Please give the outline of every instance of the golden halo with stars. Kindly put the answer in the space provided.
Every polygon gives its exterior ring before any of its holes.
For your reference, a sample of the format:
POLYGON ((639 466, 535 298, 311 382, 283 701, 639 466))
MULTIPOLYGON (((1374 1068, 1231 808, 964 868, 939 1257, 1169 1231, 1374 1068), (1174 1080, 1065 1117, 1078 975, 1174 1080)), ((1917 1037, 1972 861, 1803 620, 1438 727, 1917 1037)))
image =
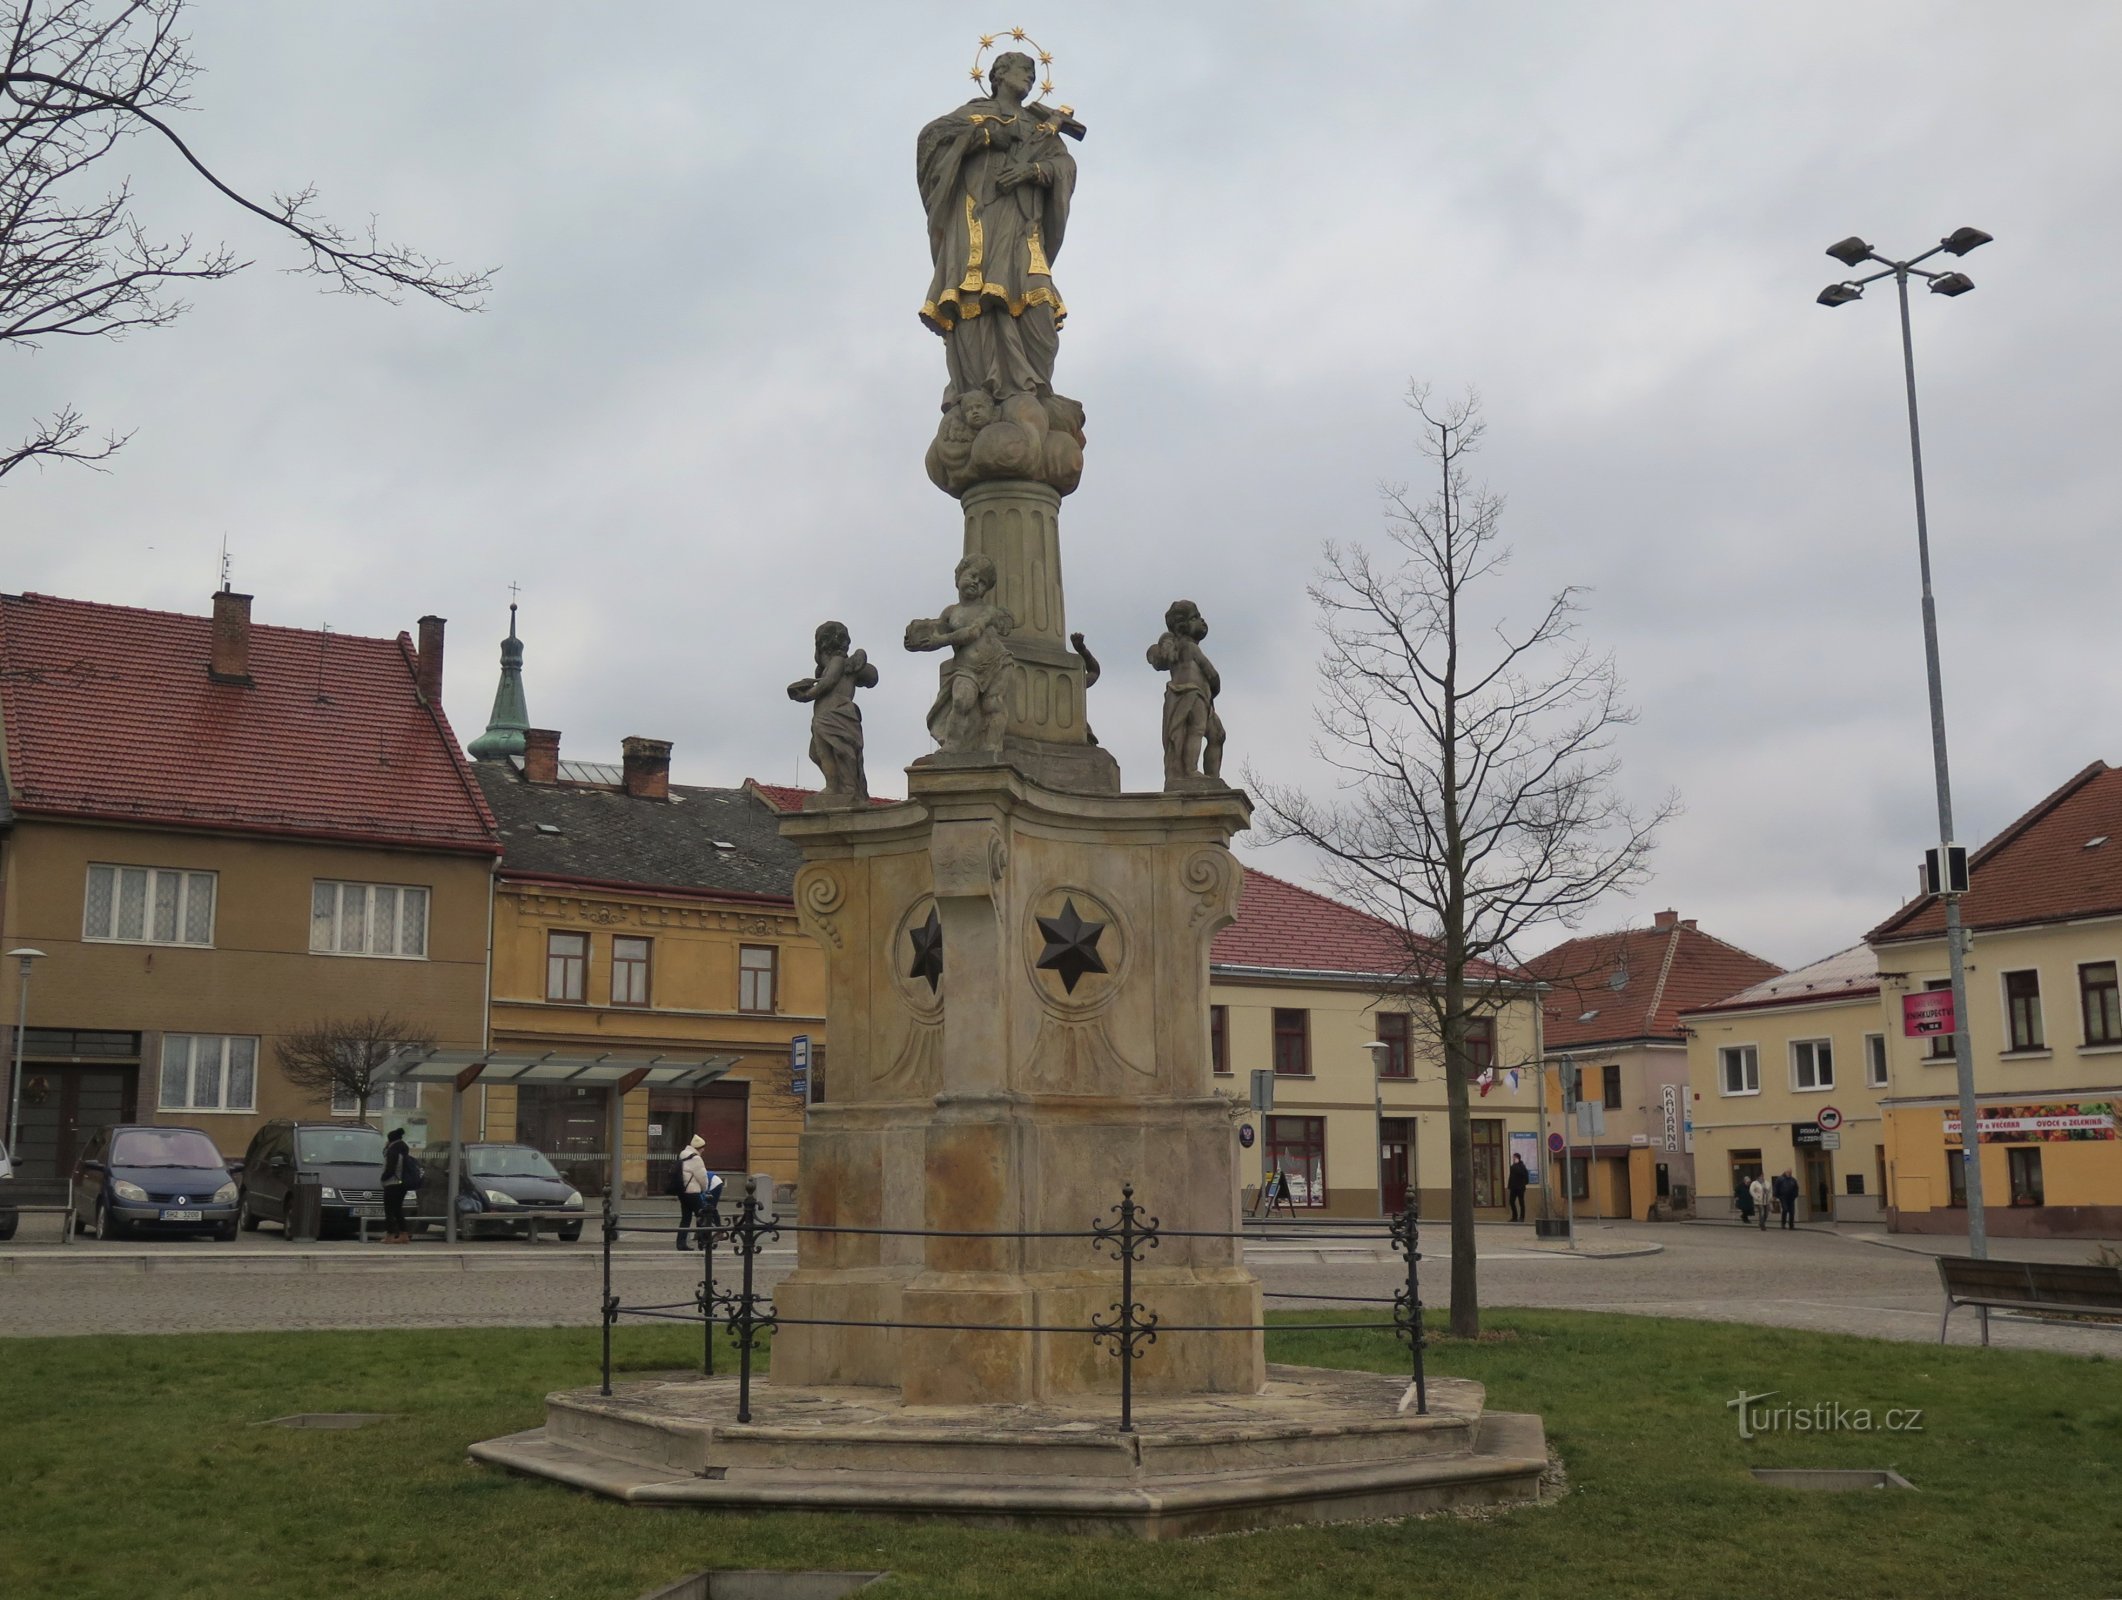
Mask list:
MULTIPOLYGON (((997 33, 981 35, 969 76, 977 84, 985 85, 987 73, 986 63, 990 51, 1001 45, 1006 49, 1017 46, 1025 47, 1039 65, 1041 77, 1037 92, 1042 96, 1050 96, 1056 88, 1051 75, 1054 57, 1021 27, 1013 27, 997 33)), ((1057 107, 1065 116, 1073 108, 1057 107)))

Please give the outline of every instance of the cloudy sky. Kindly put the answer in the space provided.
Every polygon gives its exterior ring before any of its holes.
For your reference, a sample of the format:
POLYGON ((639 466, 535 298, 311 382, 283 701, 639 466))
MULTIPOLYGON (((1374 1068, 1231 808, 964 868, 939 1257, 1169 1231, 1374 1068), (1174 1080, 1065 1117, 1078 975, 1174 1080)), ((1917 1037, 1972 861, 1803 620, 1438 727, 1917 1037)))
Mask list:
MULTIPOLYGON (((1615 651, 1643 717, 1621 747, 1632 793, 1682 792, 1649 889, 1592 917, 1610 927, 1667 906, 1788 965, 1848 944, 1903 898, 1934 825, 1899 346, 1891 293, 1830 313, 1812 299, 1840 270, 1821 250, 1852 231, 1906 254, 1967 223, 1998 238, 1965 263, 1980 292, 1914 306, 1960 834, 1978 842, 2089 760, 2119 757, 2115 591, 2122 466, 2122 11, 2102 4, 1059 4, 1016 15, 937 5, 560 4, 557 0, 223 4, 193 15, 200 80, 182 131, 233 182, 257 192, 315 183, 330 213, 502 274, 483 314, 335 299, 278 270, 291 255, 143 144, 126 154, 151 226, 229 242, 258 263, 163 333, 0 356, 0 422, 11 431, 63 401, 134 438, 111 472, 22 470, 0 485, 0 586, 201 612, 225 537, 260 621, 390 634, 431 610, 451 619, 448 710, 466 740, 484 727, 511 582, 521 584, 531 713, 577 757, 615 759, 622 734, 671 737, 682 782, 800 781, 806 716, 783 696, 822 617, 844 617, 885 673, 866 702, 875 788, 920 752, 934 665, 896 649, 902 624, 947 600, 959 519, 920 469, 942 379, 941 346, 913 317, 930 272, 912 166, 917 127, 963 100, 977 33, 1021 22, 1056 55, 1057 93, 1090 125, 1060 282, 1072 311, 1056 376, 1089 410, 1088 473, 1063 513, 1071 619, 1108 663, 1092 715, 1134 787, 1155 784, 1158 681, 1140 659, 1173 595, 1194 597, 1211 620, 1233 763, 1304 782, 1316 643, 1304 590, 1323 539, 1377 540, 1379 483, 1420 473, 1402 393, 1411 377, 1482 392, 1492 430, 1479 469, 1509 499, 1506 615, 1563 583, 1590 585, 1586 631, 1615 651)), ((1248 858, 1300 878, 1306 862, 1284 847, 1248 858)))

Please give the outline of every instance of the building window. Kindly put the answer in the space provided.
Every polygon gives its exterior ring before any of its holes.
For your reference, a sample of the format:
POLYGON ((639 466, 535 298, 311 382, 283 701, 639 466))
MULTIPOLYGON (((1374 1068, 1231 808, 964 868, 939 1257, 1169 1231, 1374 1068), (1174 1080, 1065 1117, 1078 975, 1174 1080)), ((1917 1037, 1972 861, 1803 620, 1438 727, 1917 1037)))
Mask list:
POLYGON ((1946 1152, 1949 1190, 1949 1207, 1965 1209, 1968 1205, 1964 1153, 1961 1148, 1949 1147, 1946 1152))
POLYGON ((1308 1011, 1301 1009, 1275 1009, 1273 1013, 1273 1069, 1279 1075, 1310 1075, 1308 1011))
POLYGON ((589 953, 589 936, 583 933, 552 931, 548 933, 546 997, 549 1001, 581 1003, 585 998, 586 971, 589 953))
POLYGON ((313 884, 310 947, 312 953, 425 959, 427 948, 427 919, 429 892, 425 887, 384 885, 317 880, 313 884))
MULTIPOLYGON (((421 1086, 417 1082, 398 1081, 378 1086, 369 1096, 368 1114, 419 1111, 421 1104, 421 1086)), ((354 1117, 361 1115, 358 1096, 335 1088, 331 1103, 332 1115, 354 1117)))
POLYGON ((1609 1063, 1602 1067, 1602 1104, 1607 1109, 1619 1109, 1623 1106, 1622 1091, 1622 1070, 1619 1063, 1609 1063))
POLYGON ((1590 1157, 1572 1155, 1569 1159, 1569 1170, 1570 1196, 1573 1200, 1590 1201, 1590 1157))
POLYGON ((1325 1117, 1270 1115, 1267 1119, 1268 1158, 1270 1170, 1281 1174, 1287 1183, 1290 1200, 1296 1206, 1324 1207, 1327 1198, 1324 1180, 1325 1117))
POLYGON ((216 874, 130 866, 91 864, 88 869, 82 937, 86 940, 204 946, 212 945, 216 874))
POLYGON ((1492 1016, 1466 1018, 1464 1039, 1467 1059, 1476 1076, 1494 1065, 1494 1020, 1492 1016))
POLYGON ((2007 1150, 2010 1196, 2010 1204, 2014 1206, 2040 1206, 2044 1203, 2041 1164, 2041 1150, 2037 1147, 2012 1147, 2007 1150))
POLYGON ((249 1113, 254 1110, 258 1040, 253 1037, 237 1037, 164 1034, 162 1044, 159 1109, 165 1111, 249 1113))
POLYGON ((1866 1080, 1867 1088, 1884 1088, 1888 1086, 1888 1077, 1886 1039, 1884 1034, 1867 1034, 1865 1038, 1866 1080))
POLYGON ((1228 1035, 1228 1007, 1224 1005, 1210 1005, 1210 1038, 1212 1069, 1215 1073, 1228 1075, 1231 1071, 1228 1035))
POLYGON ((2045 1048, 2045 1041, 2038 972, 2033 970, 2007 972, 2003 974, 2009 1032, 2009 1049, 2013 1051, 2037 1051, 2045 1048))
POLYGON ((650 939, 634 937, 615 937, 613 941, 611 997, 613 1005, 644 1007, 650 1003, 650 939))
POLYGON ((2081 964, 2079 974, 2085 1044, 2092 1045, 2122 1043, 2122 988, 2118 988, 2116 962, 2081 964))
POLYGON ((1794 1088, 1800 1090, 1825 1090, 1834 1088, 1834 1077, 1831 1042, 1823 1039, 1794 1041, 1791 1046, 1794 1088))
MULTIPOLYGON (((1948 1032, 1930 1036, 1927 1060, 1951 1060, 1955 1058, 1955 1048, 1956 1032, 1948 1032)), ((1952 986, 1950 978, 1926 981, 1925 987, 1927 991, 1949 990, 1952 986)), ((1960 1019, 1955 1019, 1956 1030, 1960 1019)))
POLYGON ((1504 1125, 1502 1119, 1476 1118, 1471 1120, 1474 1202, 1477 1207, 1502 1207, 1505 1203, 1504 1125))
POLYGON ((1719 1050, 1720 1090, 1726 1096, 1758 1094, 1760 1090, 1757 1046, 1745 1045, 1724 1047, 1719 1050))
POLYGON ((1383 1057, 1378 1066, 1378 1076, 1403 1079, 1411 1078, 1410 1033, 1411 1017, 1405 1012, 1380 1012, 1376 1018, 1376 1038, 1389 1048, 1379 1054, 1383 1057))
POLYGON ((771 1014, 776 1008, 777 947, 741 946, 739 954, 739 1011, 771 1014))

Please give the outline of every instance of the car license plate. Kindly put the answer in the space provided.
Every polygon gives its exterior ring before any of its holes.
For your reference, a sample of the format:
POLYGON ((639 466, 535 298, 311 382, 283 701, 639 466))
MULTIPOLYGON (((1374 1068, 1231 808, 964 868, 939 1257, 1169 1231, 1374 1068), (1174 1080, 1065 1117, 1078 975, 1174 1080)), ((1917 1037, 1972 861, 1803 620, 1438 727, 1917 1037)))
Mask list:
POLYGON ((196 1210, 177 1210, 165 1209, 159 1212, 159 1220, 166 1222, 198 1222, 203 1220, 203 1212, 196 1210))
POLYGON ((381 1219, 384 1213, 381 1204, 357 1204, 352 1208, 355 1215, 359 1218, 375 1220, 381 1219))

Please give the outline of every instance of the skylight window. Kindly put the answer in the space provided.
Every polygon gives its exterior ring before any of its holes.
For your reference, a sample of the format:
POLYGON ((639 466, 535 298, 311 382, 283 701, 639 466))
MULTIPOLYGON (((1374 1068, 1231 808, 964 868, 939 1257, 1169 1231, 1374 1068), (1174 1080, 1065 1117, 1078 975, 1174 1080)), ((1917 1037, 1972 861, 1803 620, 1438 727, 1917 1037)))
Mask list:
POLYGON ((1598 1009, 1594 1008, 1586 1011, 1581 1014, 1577 1020, 1581 1023, 1587 1023, 1596 1018, 1599 1013, 1598 1009))
POLYGON ((2084 848, 2093 849, 2103 845, 2108 841, 2108 836, 2103 835, 2093 837, 2086 841, 2084 848))
POLYGON ((562 831, 560 827, 550 823, 540 822, 534 825, 540 833, 551 835, 558 835, 562 831))

